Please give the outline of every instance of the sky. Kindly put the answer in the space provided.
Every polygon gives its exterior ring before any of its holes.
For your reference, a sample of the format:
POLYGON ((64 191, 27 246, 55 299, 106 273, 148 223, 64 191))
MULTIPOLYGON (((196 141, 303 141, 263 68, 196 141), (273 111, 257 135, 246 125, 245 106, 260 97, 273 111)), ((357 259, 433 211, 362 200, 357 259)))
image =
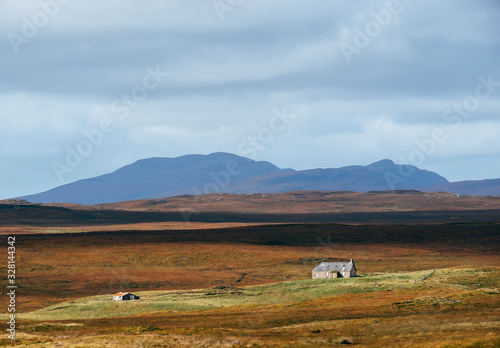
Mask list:
POLYGON ((205 154, 222 151, 273 163, 282 168, 306 169, 366 165, 385 158, 437 172, 451 181, 500 178, 500 2, 493 0, 393 1, 201 0, 135 1, 55 0, 3 0, 0 5, 0 199, 37 193, 63 184, 108 173, 142 158, 205 154))

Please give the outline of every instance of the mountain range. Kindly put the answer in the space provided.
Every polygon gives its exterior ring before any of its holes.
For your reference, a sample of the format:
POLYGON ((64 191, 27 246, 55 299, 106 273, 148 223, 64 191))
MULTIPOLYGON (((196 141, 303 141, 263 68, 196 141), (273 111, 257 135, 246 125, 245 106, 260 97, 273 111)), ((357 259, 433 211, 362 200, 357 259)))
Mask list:
POLYGON ((426 188, 427 191, 440 191, 447 192, 456 193, 464 195, 487 196, 500 196, 500 179, 488 179, 484 180, 476 180, 478 181, 471 180, 455 182, 444 184, 437 185, 426 188))
POLYGON ((371 191, 408 190, 444 191, 462 194, 487 195, 500 195, 500 179, 493 180, 458 183, 449 183, 443 176, 409 165, 398 165, 387 159, 376 162, 366 166, 357 165, 338 168, 314 169, 306 170, 281 169, 269 162, 253 160, 228 153, 219 152, 208 155, 189 155, 173 158, 155 158, 143 159, 119 169, 112 173, 63 185, 48 191, 19 198, 38 203, 60 203, 97 204, 143 199, 150 199, 181 195, 195 195, 219 192, 230 193, 270 193, 305 190, 344 191, 366 192, 371 191))

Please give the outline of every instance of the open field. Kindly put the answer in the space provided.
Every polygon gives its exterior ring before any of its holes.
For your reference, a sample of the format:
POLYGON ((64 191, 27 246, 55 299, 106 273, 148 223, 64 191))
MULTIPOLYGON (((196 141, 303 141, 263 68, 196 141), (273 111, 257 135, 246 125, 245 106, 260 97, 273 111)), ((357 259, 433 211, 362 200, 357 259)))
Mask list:
POLYGON ((225 212, 152 212, 102 209, 98 210, 87 207, 83 209, 73 209, 40 205, 14 205, 0 204, 0 234, 16 233, 20 234, 41 233, 80 232, 135 230, 151 231, 167 229, 207 229, 217 227, 244 226, 270 224, 296 223, 300 224, 309 223, 366 224, 414 224, 439 223, 494 222, 500 222, 500 209, 439 210, 380 212, 313 213, 309 212, 304 205, 304 213, 261 213, 245 212, 241 213, 225 212))
POLYGON ((20 315, 19 346, 39 347, 58 346, 85 347, 285 347, 325 347, 340 346, 341 340, 349 340, 358 346, 389 347, 496 347, 500 342, 500 321, 498 316, 500 268, 487 267, 474 269, 466 268, 372 274, 350 279, 293 281, 246 287, 221 287, 196 290, 138 292, 141 300, 119 303, 111 301, 109 295, 89 297, 62 303, 37 311, 20 315))
POLYGON ((500 217, 500 196, 460 196, 447 193, 429 193, 417 191, 360 192, 344 192, 302 191, 270 194, 213 194, 197 196, 185 195, 160 199, 144 200, 87 206, 67 203, 47 204, 33 204, 19 200, 8 200, 0 201, 0 226, 76 226, 115 225, 147 223, 158 223, 169 224, 174 228, 208 228, 207 226, 195 225, 201 223, 241 224, 248 223, 332 222, 341 223, 408 223, 464 221, 498 221, 500 217))
MULTIPOLYGON (((265 305, 303 302, 331 296, 367 293, 385 291, 415 290, 424 287, 428 289, 437 289, 462 290, 462 295, 477 291, 491 295, 499 294, 500 269, 488 268, 479 269, 445 269, 395 273, 389 272, 366 274, 350 279, 327 279, 291 281, 242 287, 230 286, 220 286, 204 289, 136 292, 140 297, 139 301, 122 302, 110 301, 110 295, 93 296, 61 303, 28 313, 19 315, 19 320, 26 321, 74 320, 87 319, 96 319, 150 315, 152 313, 157 313, 213 309, 225 307, 247 305, 265 305), (478 282, 469 282, 474 277, 478 282)), ((444 304, 457 304, 463 301, 447 299, 440 302, 444 304)), ((433 302, 433 299, 423 298, 415 302, 433 302)), ((398 307, 413 304, 403 303, 396 303, 398 307)))
POLYGON ((267 214, 297 214, 308 213, 312 214, 325 213, 386 212, 446 210, 475 210, 500 209, 500 196, 464 196, 441 192, 424 192, 408 190, 410 191, 403 191, 361 192, 337 191, 333 192, 323 191, 303 191, 266 194, 262 193, 246 194, 212 194, 196 196, 180 196, 157 199, 133 201, 99 205, 100 208, 139 211, 164 212, 175 212, 182 211, 203 213, 204 212, 221 212, 267 214))
MULTIPOLYGON (((343 336, 350 338, 362 346, 429 346, 429 340, 443 346, 483 342, 485 347, 493 347, 498 334, 499 225, 495 223, 470 223, 466 224, 382 225, 295 224, 291 225, 251 226, 203 230, 121 231, 108 232, 17 235, 19 336, 18 344, 39 347, 55 346, 60 341, 64 346, 149 347, 273 346, 306 347, 327 347, 337 344, 343 336), (355 258, 361 277, 334 281, 310 280, 310 271, 321 261, 345 260, 355 258), (138 292, 143 300, 117 304, 110 301, 111 294, 123 290, 138 292)), ((3 338, 2 344, 9 345, 9 341, 3 338)))
MULTIPOLYGON (((500 345, 500 256, 500 213, 491 205, 480 206, 487 209, 374 212, 367 212, 303 214, 257 214, 224 212, 194 214, 200 221, 184 222, 180 213, 170 212, 123 211, 82 207, 75 210, 68 207, 6 204, 0 210, 0 239, 5 242, 8 235, 16 235, 17 313, 18 337, 15 347, 325 347, 339 346, 343 339, 352 340, 356 346, 377 347, 494 347, 500 345), (360 278, 311 281, 311 270, 322 261, 350 260, 355 260, 360 278), (111 302, 111 294, 120 291, 130 291, 140 295, 142 300, 122 303, 111 302), (269 223, 261 220, 295 219, 294 223, 269 223), (344 219, 348 223, 323 223, 322 219, 344 219), (223 221, 228 217, 238 217, 233 222, 223 221)), ((13 345, 5 334, 0 340, 2 346, 13 345)), ((2 263, 0 272, 7 275, 7 267, 2 263)), ((0 306, 6 307, 6 296, 0 306)))
POLYGON ((35 224, 31 226, 16 225, 12 226, 0 226, 0 235, 9 235, 13 234, 18 235, 23 234, 54 234, 77 233, 111 232, 132 231, 165 231, 170 230, 174 231, 187 230, 197 230, 220 229, 239 227, 260 226, 264 224, 260 223, 214 223, 173 221, 175 222, 134 223, 124 224, 110 224, 106 223, 91 225, 77 225, 73 224, 60 226, 62 225, 51 226, 45 225, 40 226, 35 224))
MULTIPOLYGON (((158 199, 140 200, 106 204, 90 205, 83 205, 64 203, 45 204, 45 206, 61 207, 76 210, 117 210, 163 212, 189 212, 193 213, 214 212, 248 213, 257 214, 267 214, 338 213, 371 212, 425 211, 438 210, 483 210, 500 209, 500 196, 470 196, 458 195, 442 192, 424 192, 408 190, 404 191, 361 192, 339 191, 306 191, 275 193, 233 194, 220 193, 195 196, 191 195, 183 195, 158 199)), ((0 204, 13 205, 24 205, 30 203, 25 201, 12 199, 0 201, 0 204)))

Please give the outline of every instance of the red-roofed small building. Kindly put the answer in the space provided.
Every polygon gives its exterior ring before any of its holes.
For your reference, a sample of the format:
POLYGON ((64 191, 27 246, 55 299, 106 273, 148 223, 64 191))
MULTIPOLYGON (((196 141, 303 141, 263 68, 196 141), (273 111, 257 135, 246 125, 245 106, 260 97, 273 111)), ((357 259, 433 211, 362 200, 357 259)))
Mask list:
POLYGON ((137 300, 140 298, 140 297, 131 293, 125 292, 120 292, 118 293, 113 295, 113 300, 116 301, 137 300))

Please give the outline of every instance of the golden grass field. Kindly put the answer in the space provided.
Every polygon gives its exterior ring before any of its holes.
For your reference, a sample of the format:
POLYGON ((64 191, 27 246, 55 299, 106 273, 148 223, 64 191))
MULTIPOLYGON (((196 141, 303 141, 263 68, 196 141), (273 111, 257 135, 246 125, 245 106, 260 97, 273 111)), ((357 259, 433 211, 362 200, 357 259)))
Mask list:
MULTIPOLYGON (((0 211, 0 238, 6 242, 6 235, 16 235, 17 309, 17 342, 10 341, 5 332, 0 338, 0 345, 22 347, 339 347, 349 342, 358 347, 496 347, 500 345, 500 258, 498 254, 500 225, 492 212, 469 221, 455 221, 446 216, 446 222, 337 224, 316 222, 287 224, 249 223, 211 223, 171 221, 116 223, 100 215, 101 220, 71 221, 71 211, 47 219, 42 208, 31 217, 8 224, 13 213, 0 211), (311 270, 322 261, 345 260, 354 258, 360 276, 352 279, 311 280, 311 270), (119 291, 130 291, 141 296, 141 300, 118 303, 111 301, 111 295, 119 291)), ((1 308, 7 308, 6 297, 2 296, 1 308)), ((0 315, 2 321, 8 320, 3 310, 0 315)), ((495 209, 494 205, 484 205, 484 209, 495 209)), ((7 275, 5 262, 0 271, 7 275)))
POLYGON ((454 268, 425 271, 370 274, 351 279, 289 281, 258 286, 209 288, 205 289, 138 292, 141 300, 126 302, 112 302, 109 295, 94 296, 61 303, 36 311, 20 315, 19 320, 26 323, 20 336, 27 346, 45 346, 59 342, 68 346, 178 346, 253 346, 328 347, 339 345, 342 339, 349 339, 358 346, 493 346, 499 343, 497 334, 500 325, 497 311, 499 290, 498 285, 500 269, 487 267, 480 269, 454 268))

